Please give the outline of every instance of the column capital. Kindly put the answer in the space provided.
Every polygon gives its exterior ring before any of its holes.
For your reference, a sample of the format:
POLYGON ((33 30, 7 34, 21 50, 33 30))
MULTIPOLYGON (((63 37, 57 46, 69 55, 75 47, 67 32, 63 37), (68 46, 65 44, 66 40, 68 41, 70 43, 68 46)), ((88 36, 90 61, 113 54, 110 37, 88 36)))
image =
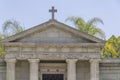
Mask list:
POLYGON ((4 60, 8 63, 15 63, 16 61, 16 59, 6 59, 4 60))
POLYGON ((66 62, 69 63, 75 63, 79 60, 77 59, 66 59, 66 62))
POLYGON ((92 63, 98 63, 102 60, 100 59, 90 59, 89 62, 92 63))
POLYGON ((27 60, 31 63, 34 62, 32 63, 36 62, 39 62, 41 60, 39 59, 29 59, 27 60))

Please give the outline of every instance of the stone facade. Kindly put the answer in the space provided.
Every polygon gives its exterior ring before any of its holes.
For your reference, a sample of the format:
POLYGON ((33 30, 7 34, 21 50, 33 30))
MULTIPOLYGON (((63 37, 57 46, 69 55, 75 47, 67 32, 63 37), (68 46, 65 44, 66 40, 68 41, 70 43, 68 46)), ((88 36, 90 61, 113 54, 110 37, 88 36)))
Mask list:
POLYGON ((103 59, 105 60, 101 61, 100 66, 100 80, 120 80, 120 75, 119 77, 120 73, 120 59, 107 59, 109 60, 103 59))
POLYGON ((16 70, 15 71, 16 75, 15 80, 29 80, 29 72, 30 68, 29 70, 29 65, 28 61, 25 60, 21 61, 18 60, 16 64, 16 69, 15 67, 16 70))
POLYGON ((6 80, 6 63, 4 61, 0 61, 0 80, 6 80))
POLYGON ((120 64, 120 60, 106 59, 101 59, 100 56, 100 50, 103 45, 104 45, 104 41, 93 36, 87 34, 83 32, 77 30, 69 26, 59 22, 55 20, 51 20, 49 21, 39 25, 20 33, 10 37, 1 41, 1 44, 4 46, 6 55, 4 59, 1 59, 0 64, 0 80, 44 80, 44 74, 50 75, 51 74, 56 75, 54 74, 59 74, 63 76, 63 80, 118 80, 120 79, 119 75, 120 67, 119 62, 120 64))

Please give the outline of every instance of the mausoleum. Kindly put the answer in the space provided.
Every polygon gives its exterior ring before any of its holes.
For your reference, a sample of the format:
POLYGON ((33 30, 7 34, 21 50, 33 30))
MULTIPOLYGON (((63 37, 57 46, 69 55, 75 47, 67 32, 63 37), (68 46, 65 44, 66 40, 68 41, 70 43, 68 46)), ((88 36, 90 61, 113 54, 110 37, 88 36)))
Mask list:
POLYGON ((120 80, 120 60, 118 59, 102 59, 100 56, 100 51, 103 46, 105 41, 85 33, 72 27, 58 21, 54 19, 54 12, 56 12, 56 9, 55 11, 53 7, 51 11, 52 13, 52 19, 46 22, 36 26, 17 34, 7 38, 1 41, 1 43, 3 46, 5 50, 5 54, 6 54, 5 58, 0 60, 0 80, 120 80))

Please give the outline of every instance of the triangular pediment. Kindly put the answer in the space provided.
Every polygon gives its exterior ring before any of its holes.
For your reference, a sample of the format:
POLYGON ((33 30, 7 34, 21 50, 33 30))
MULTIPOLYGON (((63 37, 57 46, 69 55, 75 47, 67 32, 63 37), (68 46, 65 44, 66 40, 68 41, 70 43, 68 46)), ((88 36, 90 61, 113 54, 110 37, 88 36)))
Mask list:
POLYGON ((51 20, 49 21, 44 23, 36 26, 27 30, 24 31, 18 34, 12 36, 6 39, 2 40, 2 42, 27 42, 31 43, 29 42, 34 43, 48 43, 46 42, 51 43, 97 43, 102 42, 104 41, 93 36, 89 35, 85 33, 75 29, 69 26, 59 22, 55 20, 51 20))

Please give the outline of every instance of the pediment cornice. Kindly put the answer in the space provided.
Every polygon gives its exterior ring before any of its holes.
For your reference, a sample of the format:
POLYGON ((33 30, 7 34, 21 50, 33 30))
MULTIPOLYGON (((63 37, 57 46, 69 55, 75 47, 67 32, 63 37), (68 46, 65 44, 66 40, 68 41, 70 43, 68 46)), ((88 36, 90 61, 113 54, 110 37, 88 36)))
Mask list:
POLYGON ((23 47, 47 47, 45 46, 50 47, 87 47, 85 48, 92 47, 99 47, 99 48, 104 46, 104 44, 102 43, 21 43, 17 42, 15 43, 2 43, 2 45, 4 45, 6 47, 16 46, 23 47))
POLYGON ((55 20, 50 20, 44 23, 31 28, 22 32, 15 35, 9 37, 1 41, 1 43, 4 42, 13 42, 17 40, 22 39, 22 38, 27 36, 40 30, 44 30, 46 28, 51 27, 49 26, 53 25, 57 28, 59 28, 69 32, 75 35, 77 35, 77 37, 81 37, 85 39, 92 41, 90 42, 100 43, 104 43, 105 41, 101 39, 95 37, 91 35, 85 33, 81 31, 74 28, 72 28, 72 27, 62 23, 55 20))

